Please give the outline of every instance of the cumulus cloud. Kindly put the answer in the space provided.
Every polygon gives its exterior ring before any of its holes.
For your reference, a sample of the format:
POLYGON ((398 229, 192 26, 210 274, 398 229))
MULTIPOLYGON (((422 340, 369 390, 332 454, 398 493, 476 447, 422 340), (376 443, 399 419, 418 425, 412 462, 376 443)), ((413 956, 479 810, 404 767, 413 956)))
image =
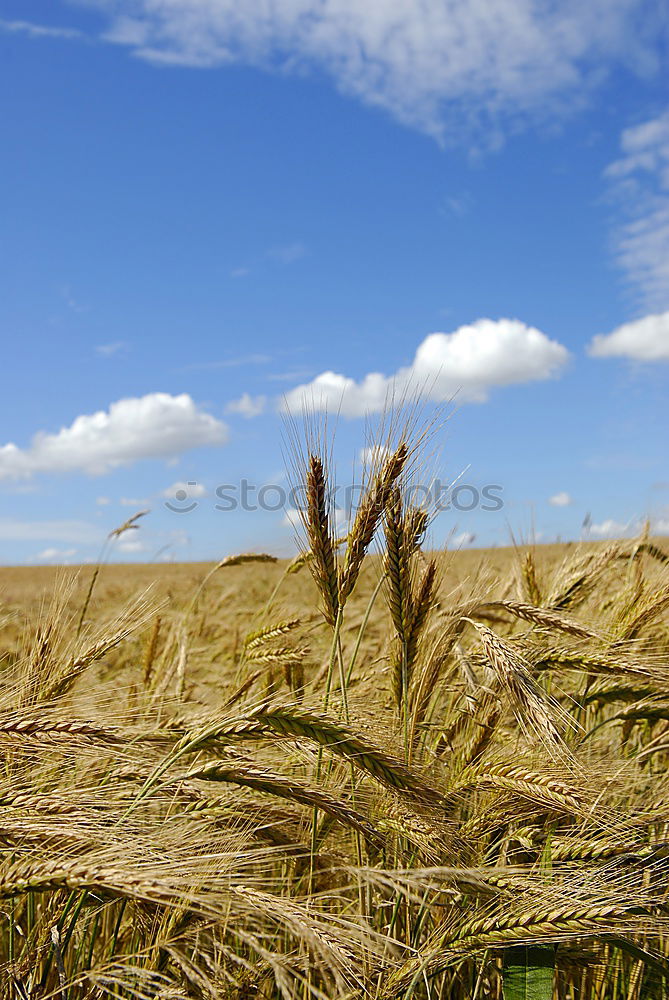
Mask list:
POLYGON ((550 497, 549 502, 551 505, 561 507, 571 505, 573 501, 569 493, 562 491, 550 497))
POLYGON ((64 473, 81 472, 91 475, 100 475, 143 459, 156 458, 173 458, 191 449, 205 445, 220 446, 227 442, 228 434, 225 424, 200 409, 188 394, 174 396, 164 393, 152 393, 138 398, 125 398, 111 404, 108 410, 79 416, 70 425, 53 434, 42 432, 37 433, 28 448, 23 449, 12 443, 0 446, 0 479, 23 479, 37 473, 64 473))
POLYGON ((653 29, 658 18, 649 0, 563 0, 556 4, 522 0, 435 0, 414 3, 385 0, 363 3, 352 0, 226 0, 97 0, 97 6, 110 13, 106 40, 130 47, 137 56, 159 65, 209 67, 241 62, 271 69, 304 73, 305 69, 328 73, 341 91, 374 107, 386 109, 401 121, 439 136, 471 123, 497 138, 499 133, 491 124, 536 113, 562 113, 584 100, 585 93, 619 63, 653 72, 653 29))
POLYGON ((37 561, 60 562, 71 558, 77 553, 77 549, 75 548, 60 549, 55 547, 47 547, 36 556, 37 561))
POLYGON ((473 533, 465 531, 453 537, 451 541, 452 547, 457 548, 467 547, 473 544, 476 539, 476 535, 473 533))
POLYGON ((619 216, 614 233, 614 250, 617 262, 624 272, 644 307, 653 310, 669 309, 669 110, 661 115, 623 131, 621 138, 621 157, 610 165, 604 173, 610 182, 612 199, 619 205, 619 216))
POLYGON ((293 528, 295 531, 299 531, 303 526, 302 516, 298 510, 291 508, 285 510, 282 520, 282 525, 293 528))
MULTIPOLYGON (((294 531, 301 532, 304 528, 304 522, 303 517, 300 511, 293 508, 286 508, 283 513, 282 525, 293 528, 294 531)), ((346 512, 341 508, 335 507, 331 512, 331 522, 335 529, 340 529, 348 523, 348 518, 346 512)))
POLYGON ((117 548, 124 553, 136 553, 146 551, 146 547, 142 541, 136 538, 126 537, 119 540, 117 544, 117 548))
POLYGON ((591 525, 589 530, 592 535, 601 538, 615 538, 623 536, 629 531, 630 525, 618 522, 613 519, 608 519, 600 523, 591 525))
POLYGON ((594 337, 589 347, 590 355, 598 358, 623 357, 642 362, 669 361, 669 311, 659 314, 651 315, 622 325, 609 334, 601 334, 594 337))
POLYGON ((456 395, 459 401, 484 402, 492 388, 547 379, 560 373, 569 356, 566 348, 540 331, 517 320, 502 319, 498 320, 480 319, 451 333, 431 333, 419 346, 412 364, 391 376, 371 372, 358 382, 351 378, 331 371, 324 372, 309 382, 286 393, 284 408, 294 412, 311 409, 340 411, 344 416, 355 417, 383 410, 393 398, 397 400, 417 394, 433 401, 447 401, 456 395))
POLYGON ((248 393, 243 393, 239 399, 230 402, 226 408, 226 412, 238 414, 248 419, 261 415, 265 409, 267 400, 266 396, 262 395, 253 396, 248 393))

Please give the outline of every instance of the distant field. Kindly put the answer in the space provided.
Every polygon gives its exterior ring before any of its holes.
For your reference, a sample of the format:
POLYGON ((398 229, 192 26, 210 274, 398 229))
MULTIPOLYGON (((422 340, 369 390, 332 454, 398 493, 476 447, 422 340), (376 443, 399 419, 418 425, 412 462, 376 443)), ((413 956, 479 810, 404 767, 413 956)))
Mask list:
MULTIPOLYGON (((188 652, 188 681, 201 683, 206 677, 219 684, 221 676, 228 677, 243 637, 262 620, 265 605, 289 564, 289 559, 270 563, 253 563, 220 569, 209 579, 194 618, 200 641, 188 652)), ((86 618, 96 624, 117 613, 138 594, 146 593, 161 620, 159 642, 179 616, 216 563, 164 563, 156 564, 110 564, 103 567, 97 579, 86 618)), ((95 567, 87 566, 0 567, 0 599, 5 619, 4 642, 18 648, 24 625, 45 610, 54 594, 67 592, 64 611, 75 618, 84 600, 95 567)), ((503 595, 519 569, 525 548, 517 550, 510 547, 435 553, 439 568, 437 601, 447 607, 450 592, 465 591, 479 580, 490 581, 494 596, 503 595)), ((272 617, 304 618, 310 649, 308 664, 316 672, 329 653, 329 634, 317 612, 318 592, 307 567, 285 578, 277 594, 272 617)), ((349 605, 343 636, 353 636, 359 627, 371 593, 382 572, 382 558, 377 555, 369 555, 349 605)), ((378 660, 388 643, 388 613, 382 598, 377 599, 365 630, 362 649, 374 663, 374 669, 385 669, 378 660)), ((534 546, 537 567, 545 574, 556 574, 576 549, 581 553, 602 551, 607 543, 534 546)), ((142 656, 143 643, 151 629, 150 624, 112 652, 94 670, 101 677, 112 677, 117 683, 119 668, 142 656)), ((370 673, 370 663, 364 663, 366 673, 370 673)))

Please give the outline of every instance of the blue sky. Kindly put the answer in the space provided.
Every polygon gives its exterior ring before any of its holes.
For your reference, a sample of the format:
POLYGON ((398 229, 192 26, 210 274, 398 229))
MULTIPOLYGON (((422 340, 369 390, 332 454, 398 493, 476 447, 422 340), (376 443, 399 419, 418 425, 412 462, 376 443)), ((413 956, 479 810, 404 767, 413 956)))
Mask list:
POLYGON ((632 532, 645 515, 669 535, 666 417, 669 385, 669 104, 666 84, 668 25, 660 4, 634 0, 546 3, 510 0, 351 3, 347 0, 250 0, 242 6, 227 0, 4 0, 0 9, 1 207, 0 328, 3 340, 3 392, 0 398, 0 563, 77 562, 95 558, 106 533, 139 507, 152 513, 115 548, 114 559, 214 558, 240 550, 294 551, 292 518, 282 510, 217 511, 217 485, 284 486, 284 409, 310 405, 337 413, 338 478, 345 482, 365 440, 366 413, 373 422, 391 392, 421 394, 427 416, 435 405, 455 410, 439 437, 436 473, 443 482, 500 487, 502 510, 445 510, 433 525, 434 543, 492 545, 515 538, 578 538, 590 513, 593 538, 632 532))

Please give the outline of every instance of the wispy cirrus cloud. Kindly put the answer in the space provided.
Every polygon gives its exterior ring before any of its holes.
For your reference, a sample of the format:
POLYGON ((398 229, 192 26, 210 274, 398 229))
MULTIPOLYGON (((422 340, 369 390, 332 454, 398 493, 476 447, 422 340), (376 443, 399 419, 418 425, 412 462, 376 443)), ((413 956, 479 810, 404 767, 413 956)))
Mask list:
POLYGON ((35 38, 48 38, 68 40, 81 40, 84 36, 79 29, 38 24, 23 20, 11 20, 0 18, 0 31, 7 33, 17 34, 35 38))
POLYGON ((97 345, 95 349, 98 354, 103 357, 110 358, 125 353, 128 345, 123 341, 115 341, 105 344, 97 345))
POLYGON ((270 355, 261 353, 253 353, 230 358, 201 362, 197 362, 184 366, 183 370, 188 371, 224 369, 268 364, 272 359, 270 355))
POLYGON ((361 3, 350 0, 246 0, 242 5, 236 0, 96 0, 96 5, 109 16, 105 40, 129 47, 137 57, 159 65, 212 67, 240 62, 283 72, 326 72, 341 92, 389 112, 402 122, 442 138, 461 134, 463 122, 488 136, 487 143, 499 141, 500 129, 534 115, 561 115, 587 100, 587 95, 611 69, 622 64, 649 73, 655 67, 659 15, 651 0, 563 0, 556 4, 522 0, 434 0, 428 3, 400 3, 390 0, 361 3))
POLYGON ((632 288, 636 299, 647 309, 660 310, 669 308, 669 109, 658 116, 623 131, 620 142, 622 155, 606 169, 605 176, 609 182, 612 199, 617 206, 618 218, 614 228, 613 241, 615 259, 632 288))
POLYGON ((77 543, 81 545, 98 543, 104 539, 105 535, 99 525, 94 525, 85 521, 75 520, 54 520, 26 521, 18 519, 0 519, 0 541, 10 542, 23 541, 43 541, 65 543, 77 543))
POLYGON ((307 255, 308 251, 306 246, 302 243, 297 241, 270 248, 267 252, 266 256, 277 263, 284 265, 288 265, 294 263, 307 255))

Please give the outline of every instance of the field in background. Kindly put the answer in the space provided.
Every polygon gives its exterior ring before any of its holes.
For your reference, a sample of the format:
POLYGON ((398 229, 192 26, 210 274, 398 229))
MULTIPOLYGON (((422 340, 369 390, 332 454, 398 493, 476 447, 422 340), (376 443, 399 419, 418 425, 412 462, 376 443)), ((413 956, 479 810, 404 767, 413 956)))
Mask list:
MULTIPOLYGON (((291 562, 279 560, 275 563, 253 563, 221 569, 210 579, 190 627, 192 638, 197 640, 188 651, 188 684, 219 689, 222 682, 229 684, 237 673, 237 660, 243 638, 263 618, 266 603, 291 562)), ((87 618, 99 622, 118 613, 138 594, 148 594, 161 620, 159 644, 189 603, 200 584, 217 564, 213 563, 113 564, 105 565, 97 579, 87 618)), ((55 592, 69 591, 65 609, 75 620, 83 602, 94 570, 91 566, 0 567, 0 599, 3 619, 3 644, 18 653, 24 631, 23 621, 30 622, 44 614, 55 592)), ((524 553, 530 550, 526 546, 434 553, 439 565, 439 598, 447 605, 450 593, 475 588, 477 580, 494 581, 493 595, 502 597, 518 574, 524 553)), ((306 567, 284 579, 273 608, 273 618, 299 618, 304 623, 310 651, 306 659, 307 672, 316 677, 328 659, 331 638, 317 610, 318 591, 306 567)), ((354 689, 363 678, 388 673, 389 613, 381 597, 375 603, 364 634, 360 660, 360 676, 353 677, 354 689)), ((123 666, 132 669, 143 657, 151 628, 149 624, 93 668, 98 681, 108 679, 116 689, 123 666)), ((355 638, 372 591, 382 572, 382 557, 371 555, 362 571, 359 583, 353 593, 343 629, 343 637, 355 638)), ((575 553, 604 551, 606 543, 568 544, 531 546, 541 573, 556 573, 575 553)))

